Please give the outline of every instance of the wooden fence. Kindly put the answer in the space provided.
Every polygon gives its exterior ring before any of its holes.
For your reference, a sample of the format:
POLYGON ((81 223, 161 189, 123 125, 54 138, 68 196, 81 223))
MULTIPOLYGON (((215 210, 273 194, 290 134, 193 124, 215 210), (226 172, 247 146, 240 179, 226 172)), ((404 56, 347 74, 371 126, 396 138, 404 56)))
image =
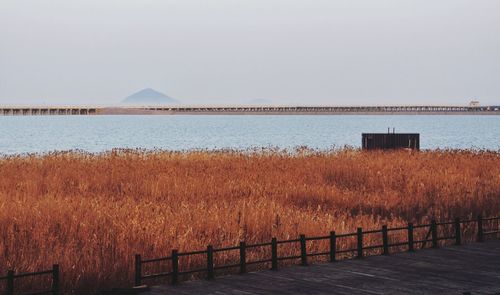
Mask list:
MULTIPOLYGON (((452 241, 457 245, 462 244, 464 238, 474 239, 478 242, 483 242, 486 236, 494 235, 500 233, 499 226, 500 217, 484 218, 480 216, 475 219, 461 220, 457 218, 453 221, 445 222, 437 222, 433 219, 430 224, 416 225, 410 223, 405 227, 389 228, 384 225, 381 229, 365 231, 359 227, 355 233, 336 234, 335 230, 324 236, 310 237, 303 235, 296 239, 278 241, 275 237, 270 242, 254 244, 249 244, 242 242, 237 246, 221 248, 215 248, 210 245, 204 250, 188 252, 180 252, 176 250, 172 250, 171 256, 149 259, 142 259, 140 254, 135 256, 135 286, 143 285, 143 280, 166 277, 170 277, 171 284, 177 284, 181 275, 200 273, 206 273, 206 279, 213 279, 217 270, 238 269, 241 274, 247 272, 247 266, 256 265, 271 264, 271 270, 278 270, 279 262, 300 260, 301 265, 308 265, 308 257, 326 257, 331 262, 337 261, 340 256, 348 254, 355 257, 360 258, 370 254, 370 250, 379 250, 382 255, 389 255, 392 248, 413 251, 418 248, 425 248, 428 243, 431 248, 438 248, 440 241, 452 241), (195 255, 204 255, 206 259, 206 267, 179 271, 179 258, 193 256, 195 255), (239 254, 239 259, 237 263, 218 265, 214 264, 214 254, 228 252, 236 250, 239 254), (270 250, 271 256, 266 259, 247 261, 247 249, 264 248, 270 250), (143 274, 143 265, 159 263, 169 261, 171 266, 169 271, 143 274), (279 256, 278 245, 297 243, 300 247, 300 255, 279 256), (307 242, 323 241, 329 244, 328 251, 318 252, 308 252, 307 242), (341 239, 356 239, 356 247, 344 249, 339 247, 341 239), (379 244, 367 245, 364 238, 367 235, 376 235, 383 241, 379 244), (390 243, 390 236, 397 232, 401 235, 406 236, 406 241, 390 243), (421 239, 415 239, 415 230, 424 229, 425 236, 421 239), (496 223, 495 229, 484 230, 491 221, 496 223), (462 234, 467 225, 467 233, 472 232, 474 236, 462 234), (452 227, 449 235, 450 229, 446 230, 442 227, 452 227), (469 231, 472 225, 475 231, 469 231), (438 235, 440 227, 442 235, 438 235)), ((13 270, 9 270, 6 276, 0 278, 0 283, 6 280, 6 295, 15 295, 15 280, 27 277, 33 277, 47 275, 52 275, 52 283, 50 289, 25 294, 25 295, 60 294, 60 273, 58 264, 54 264, 52 270, 16 274, 13 270)))
POLYGON ((49 275, 52 275, 52 281, 51 288, 46 290, 38 291, 25 294, 27 295, 37 295, 48 294, 59 295, 60 288, 59 281, 59 265, 54 264, 52 269, 48 270, 35 272, 16 274, 13 270, 9 270, 5 277, 0 277, 0 282, 4 280, 6 281, 6 288, 5 295, 14 295, 15 289, 15 280, 17 279, 29 277, 49 275))
POLYGON ((206 273, 206 279, 214 279, 216 270, 233 269, 239 269, 239 273, 244 274, 247 270, 248 265, 271 264, 271 270, 278 270, 280 261, 291 260, 300 260, 300 265, 308 265, 308 257, 322 256, 327 257, 329 262, 335 262, 340 254, 349 254, 360 259, 372 250, 381 250, 381 255, 389 255, 390 249, 396 247, 412 251, 419 248, 425 248, 428 243, 431 248, 438 248, 440 241, 452 240, 456 246, 463 243, 463 229, 468 225, 474 227, 473 236, 469 235, 465 238, 472 238, 479 242, 483 242, 486 236, 500 233, 498 226, 499 217, 483 218, 478 215, 477 219, 461 220, 457 218, 453 221, 445 222, 437 222, 433 219, 430 224, 414 225, 410 223, 405 227, 389 228, 384 225, 381 229, 365 231, 359 227, 355 233, 338 234, 333 230, 329 235, 314 237, 307 237, 303 235, 296 239, 278 241, 275 237, 268 243, 248 244, 241 242, 236 246, 216 249, 210 245, 204 250, 188 252, 180 252, 174 248, 170 256, 150 259, 143 259, 138 253, 135 257, 135 286, 143 285, 143 281, 156 278, 169 277, 172 284, 178 284, 179 276, 197 273, 206 273), (190 269, 179 271, 179 258, 193 256, 203 254, 206 258, 206 266, 202 268, 190 269), (239 251, 239 263, 214 265, 214 254, 228 251, 239 251), (247 250, 253 248, 270 248, 271 256, 267 259, 247 261, 247 250), (280 256, 278 252, 278 244, 298 243, 300 247, 300 255, 280 256), (143 266, 161 262, 170 262, 170 271, 143 274, 143 266), (308 252, 307 245, 311 241, 327 241, 329 245, 328 251, 312 253, 308 252), (338 249, 339 240, 349 238, 356 238, 356 248, 338 249), (366 245, 363 238, 367 235, 379 235, 383 243, 374 245, 366 245), (390 243, 390 237, 396 232, 403 233, 407 240, 402 242, 390 243), (428 229, 424 238, 415 240, 414 232, 419 229, 428 229), (483 225, 494 220, 497 224, 495 230, 485 231, 483 225), (438 236, 440 228, 442 235, 438 236), (442 228, 448 226, 448 230, 442 228))

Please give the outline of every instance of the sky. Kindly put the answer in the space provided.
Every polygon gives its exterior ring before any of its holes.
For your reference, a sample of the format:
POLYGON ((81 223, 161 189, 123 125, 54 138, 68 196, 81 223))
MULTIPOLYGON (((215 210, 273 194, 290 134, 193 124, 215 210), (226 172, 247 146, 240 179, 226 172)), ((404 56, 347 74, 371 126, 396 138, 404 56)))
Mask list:
POLYGON ((445 104, 464 105, 474 98, 484 104, 500 104, 500 0, 256 0, 0 0, 0 104, 117 104, 125 97, 144 88, 152 88, 179 100, 184 104, 243 104, 255 102, 277 104, 324 105, 445 104))

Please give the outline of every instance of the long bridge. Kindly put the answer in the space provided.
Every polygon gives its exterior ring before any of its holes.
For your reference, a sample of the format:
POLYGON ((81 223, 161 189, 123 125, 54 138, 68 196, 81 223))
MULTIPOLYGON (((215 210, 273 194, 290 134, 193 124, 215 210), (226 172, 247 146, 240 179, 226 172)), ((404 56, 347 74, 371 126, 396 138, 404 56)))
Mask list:
POLYGON ((58 115, 173 115, 186 114, 193 115, 197 114, 234 115, 243 115, 247 114, 264 115, 278 115, 282 114, 287 115, 293 114, 302 115, 347 115, 352 114, 357 115, 362 114, 385 115, 408 114, 441 114, 500 115, 500 106, 448 106, 444 105, 438 106, 404 106, 399 106, 111 106, 113 107, 92 106, 0 106, 0 116, 32 116, 39 115, 43 116, 58 115))

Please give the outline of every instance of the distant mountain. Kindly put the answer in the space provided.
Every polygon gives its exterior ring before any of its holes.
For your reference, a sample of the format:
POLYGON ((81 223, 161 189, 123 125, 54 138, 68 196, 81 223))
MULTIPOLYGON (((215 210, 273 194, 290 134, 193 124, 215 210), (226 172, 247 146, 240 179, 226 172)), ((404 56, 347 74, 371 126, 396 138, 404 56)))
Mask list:
POLYGON ((148 105, 155 104, 153 105, 174 104, 179 102, 177 100, 170 97, 151 88, 147 88, 142 90, 127 97, 121 103, 128 104, 133 104, 148 105))

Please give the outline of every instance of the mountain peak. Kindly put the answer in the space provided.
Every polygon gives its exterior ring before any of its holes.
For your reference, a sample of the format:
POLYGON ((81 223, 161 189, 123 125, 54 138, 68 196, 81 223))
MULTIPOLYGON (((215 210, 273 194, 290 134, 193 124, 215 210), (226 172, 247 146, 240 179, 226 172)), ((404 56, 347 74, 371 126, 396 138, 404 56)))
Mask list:
POLYGON ((127 97, 123 101, 123 103, 128 104, 139 104, 143 105, 146 104, 169 104, 178 103, 178 101, 166 95, 151 88, 146 88, 135 93, 127 97))

